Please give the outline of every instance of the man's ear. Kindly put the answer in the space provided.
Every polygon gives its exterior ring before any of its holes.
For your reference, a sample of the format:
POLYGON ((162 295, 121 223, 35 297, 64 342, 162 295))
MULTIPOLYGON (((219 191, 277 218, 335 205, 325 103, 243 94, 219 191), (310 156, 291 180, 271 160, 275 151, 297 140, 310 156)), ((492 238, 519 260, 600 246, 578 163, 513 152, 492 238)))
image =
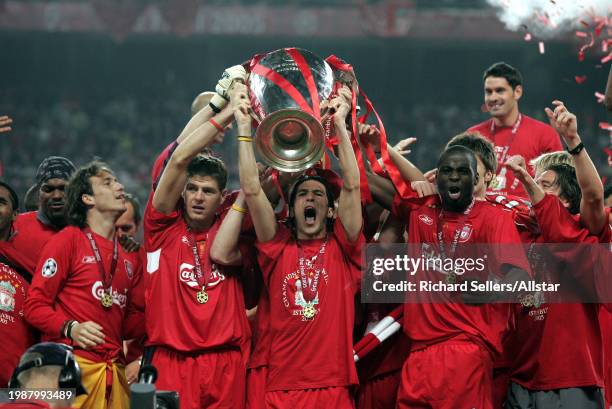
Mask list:
POLYGON ((479 180, 479 176, 477 172, 475 172, 474 175, 474 183, 473 183, 475 187, 477 185, 479 180))
POLYGON ((488 184, 493 178, 493 173, 490 171, 488 170, 485 172, 484 179, 485 184, 488 184))
POLYGON ((523 94, 523 90, 522 85, 517 85, 514 90, 514 97, 517 101, 521 98, 523 94))
POLYGON ((94 195, 86 194, 82 194, 81 197, 82 202, 87 206, 91 206, 95 205, 95 200, 93 196, 94 195))

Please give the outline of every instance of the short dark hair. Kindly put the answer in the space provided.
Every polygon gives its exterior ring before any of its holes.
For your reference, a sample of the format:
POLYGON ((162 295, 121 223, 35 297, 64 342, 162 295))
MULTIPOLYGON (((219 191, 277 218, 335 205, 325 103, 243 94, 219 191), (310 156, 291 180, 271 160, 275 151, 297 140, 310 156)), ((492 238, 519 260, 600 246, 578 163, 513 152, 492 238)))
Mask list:
POLYGON ((141 219, 142 221, 141 210, 141 206, 140 202, 137 197, 132 194, 128 193, 125 193, 124 196, 126 201, 130 203, 132 205, 134 212, 134 223, 139 226, 141 219))
MULTIPOLYGON (((326 195, 328 204, 328 208, 335 208, 334 200, 335 201, 332 188, 328 181, 323 177, 316 175, 302 175, 294 182, 290 191, 288 206, 289 210, 294 208, 298 190, 300 185, 310 180, 314 180, 322 184, 325 188, 326 195)), ((290 216, 286 221, 286 225, 293 231, 295 227, 295 221, 294 216, 290 216)), ((327 217, 326 230, 330 232, 333 228, 333 218, 327 217)))
POLYGON ((580 210, 580 205, 582 193, 579 185, 574 167, 566 164, 558 163, 556 164, 552 164, 544 169, 544 171, 554 171, 556 174, 555 183, 559 188, 559 197, 565 200, 569 203, 568 210, 571 214, 578 214, 580 210))
POLYGON ((102 171, 113 172, 105 163, 96 160, 79 168, 73 175, 68 184, 66 191, 66 212, 67 224, 82 228, 86 226, 87 213, 88 209, 81 199, 84 194, 93 195, 91 177, 98 175, 102 171))
POLYGON ((454 145, 445 149, 441 154, 438 160, 437 166, 438 168, 443 159, 453 154, 458 153, 466 155, 470 164, 470 166, 473 172, 475 177, 477 177, 477 166, 476 153, 472 150, 464 146, 460 145, 454 145))
POLYGON ((496 77, 505 78, 513 90, 519 85, 522 85, 523 81, 522 75, 519 70, 508 64, 504 62, 497 62, 491 66, 484 72, 483 77, 483 82, 489 77, 496 77))
POLYGON ((2 181, 0 181, 0 187, 4 187, 9 193, 10 198, 13 210, 13 212, 18 211, 19 207, 19 203, 18 196, 14 189, 7 183, 2 181))
POLYGON ((486 169, 494 174, 496 173, 498 163, 494 149, 493 143, 481 134, 478 132, 465 132, 455 136, 447 143, 446 148, 454 146, 463 146, 473 151, 482 161, 486 169))
POLYGON ((334 208, 334 198, 332 188, 328 181, 324 178, 317 175, 302 175, 295 181, 291 189, 288 205, 291 210, 295 203, 299 186, 309 180, 314 180, 320 183, 325 187, 328 203, 328 207, 334 208))
POLYGON ((197 176, 208 176, 216 180, 220 190, 224 190, 227 183, 227 170, 222 160, 214 156, 198 154, 190 162, 187 168, 188 177, 197 176))

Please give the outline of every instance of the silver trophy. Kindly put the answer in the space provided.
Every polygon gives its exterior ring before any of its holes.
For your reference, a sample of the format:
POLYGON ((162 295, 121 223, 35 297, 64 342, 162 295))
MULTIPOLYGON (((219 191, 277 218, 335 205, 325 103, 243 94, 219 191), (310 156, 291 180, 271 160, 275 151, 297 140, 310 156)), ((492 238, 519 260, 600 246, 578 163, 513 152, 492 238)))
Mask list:
POLYGON ((283 172, 296 172, 305 170, 321 160, 325 148, 324 130, 320 122, 319 105, 328 99, 332 91, 334 83, 334 75, 330 66, 321 58, 306 50, 294 48, 275 50, 267 54, 253 64, 248 84, 253 111, 259 122, 256 133, 256 148, 262 161, 268 165, 283 172))

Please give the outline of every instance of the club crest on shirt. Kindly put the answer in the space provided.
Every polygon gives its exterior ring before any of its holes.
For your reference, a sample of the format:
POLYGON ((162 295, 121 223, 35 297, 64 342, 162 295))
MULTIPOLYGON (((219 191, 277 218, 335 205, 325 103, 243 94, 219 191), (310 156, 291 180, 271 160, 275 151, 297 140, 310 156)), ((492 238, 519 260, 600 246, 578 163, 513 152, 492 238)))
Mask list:
POLYGON ((14 310, 15 306, 15 298, 14 298, 16 291, 15 287, 8 281, 0 281, 0 310, 10 312, 14 310))
MULTIPOLYGON (((182 263, 179 268, 179 277, 180 281, 192 288, 200 289, 195 273, 195 269, 193 265, 188 263, 182 263)), ((211 268, 210 276, 207 284, 207 288, 214 287, 226 279, 225 275, 220 272, 216 264, 212 263, 211 268)))
POLYGON ((133 278, 133 266, 131 262, 127 260, 124 260, 124 264, 126 273, 128 278, 131 279, 133 278))
POLYGON ((56 261, 52 258, 48 258, 44 263, 42 268, 41 273, 44 278, 49 278, 53 277, 56 273, 58 268, 57 265, 56 261))
MULTIPOLYGON (((320 312, 319 303, 320 303, 318 290, 313 300, 307 302, 305 298, 299 273, 296 271, 284 276, 281 288, 283 304, 292 316, 298 317, 302 321, 309 321, 310 319, 304 316, 304 312, 309 308, 314 308, 314 316, 320 312)), ((323 283, 328 284, 328 274, 324 268, 321 272, 319 286, 323 283)), ((312 285, 311 277, 308 277, 308 286, 312 285)))
POLYGON ((429 226, 433 225, 433 219, 427 215, 425 214, 420 214, 418 217, 420 221, 424 223, 429 226))
MULTIPOLYGON (((128 289, 125 287, 123 295, 115 288, 111 287, 110 291, 113 303, 123 309, 126 307, 127 301, 127 293, 128 289)), ((101 300, 105 292, 104 286, 101 281, 96 281, 93 285, 91 290, 93 297, 97 300, 101 300)))
POLYGON ((82 263, 85 264, 95 264, 96 262, 96 260, 94 256, 88 255, 90 256, 84 256, 82 260, 82 263))
POLYGON ((181 238, 181 242, 186 245, 189 246, 190 244, 188 239, 187 236, 183 235, 181 238))
POLYGON ((459 242, 462 243, 466 242, 470 239, 473 229, 471 225, 466 224, 462 229, 459 236, 459 242))

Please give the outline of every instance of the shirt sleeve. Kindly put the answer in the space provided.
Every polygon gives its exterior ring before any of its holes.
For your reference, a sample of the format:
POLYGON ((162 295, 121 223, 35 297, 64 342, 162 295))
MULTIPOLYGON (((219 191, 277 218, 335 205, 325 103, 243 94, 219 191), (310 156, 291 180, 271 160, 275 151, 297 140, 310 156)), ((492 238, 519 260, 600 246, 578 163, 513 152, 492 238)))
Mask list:
POLYGON ((509 268, 515 267, 524 270, 531 276, 533 276, 518 232, 515 225, 513 216, 511 211, 500 209, 499 213, 490 218, 491 227, 486 231, 490 232, 487 242, 488 250, 485 252, 494 254, 493 260, 489 257, 492 273, 501 276, 505 275, 509 268))
POLYGON ((167 146, 157 158, 154 163, 151 174, 153 191, 155 190, 159 182, 159 180, 168 162, 170 157, 179 144, 175 141, 167 146))
POLYGON ((129 291, 129 303, 127 308, 123 326, 124 339, 138 338, 144 336, 145 332, 145 315, 144 317, 145 304, 143 270, 143 257, 146 257, 143 251, 139 251, 138 263, 137 263, 132 281, 132 285, 129 291))
POLYGON ((71 269, 71 257, 75 250, 75 230, 70 229, 58 233, 54 239, 49 241, 43 249, 29 289, 25 305, 25 315, 28 322, 42 332, 55 337, 61 334, 61 330, 65 321, 71 318, 55 309, 55 303, 58 293, 62 289, 71 269))
POLYGON ((540 149, 540 153, 554 152, 563 150, 563 145, 562 145, 560 137, 554 129, 550 126, 546 126, 541 139, 542 145, 540 149))
POLYGON ((163 237, 169 226, 173 225, 181 217, 181 213, 179 210, 175 210, 167 215, 155 209, 152 203, 153 198, 153 194, 152 192, 146 207, 143 220, 145 235, 145 242, 147 251, 159 248, 163 237))
POLYGON ((255 246, 258 252, 257 257, 264 279, 267 282, 270 275, 279 259, 282 258, 282 254, 286 247, 291 237, 291 230, 279 222, 278 227, 275 237, 270 240, 265 242, 256 241, 255 246))

